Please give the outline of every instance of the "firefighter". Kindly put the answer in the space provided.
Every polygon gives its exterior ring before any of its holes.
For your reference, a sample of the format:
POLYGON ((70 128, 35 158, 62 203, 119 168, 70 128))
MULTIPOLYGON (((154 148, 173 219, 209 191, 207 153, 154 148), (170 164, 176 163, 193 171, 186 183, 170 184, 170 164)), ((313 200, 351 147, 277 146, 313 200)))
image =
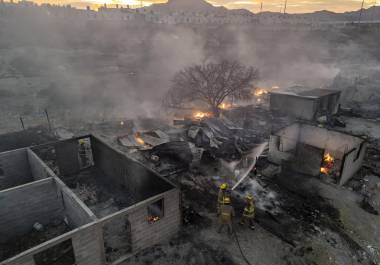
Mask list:
POLYGON ((217 211, 218 216, 220 214, 220 210, 221 206, 222 205, 224 204, 224 200, 227 196, 228 198, 227 188, 228 190, 228 184, 226 183, 222 183, 220 186, 220 188, 218 194, 217 211))
POLYGON ((248 195, 246 198, 246 203, 242 216, 241 220, 239 224, 241 225, 245 225, 247 221, 248 223, 250 228, 253 230, 255 229, 254 221, 255 215, 255 205, 254 198, 252 195, 248 195))
POLYGON ((218 233, 221 233, 222 229, 226 226, 227 226, 229 235, 232 235, 233 230, 232 225, 232 220, 235 215, 235 213, 234 209, 231 205, 231 200, 229 197, 225 197, 223 203, 220 208, 219 223, 218 233))

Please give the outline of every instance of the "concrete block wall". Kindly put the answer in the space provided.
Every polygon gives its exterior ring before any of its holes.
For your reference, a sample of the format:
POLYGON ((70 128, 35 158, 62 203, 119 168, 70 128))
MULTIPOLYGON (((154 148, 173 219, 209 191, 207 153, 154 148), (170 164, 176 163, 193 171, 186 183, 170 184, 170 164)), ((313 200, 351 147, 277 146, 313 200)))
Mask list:
MULTIPOLYGON (((92 136, 91 143, 95 166, 100 169, 105 173, 106 173, 111 180, 120 185, 125 185, 128 190, 130 187, 126 185, 124 178, 125 174, 124 155, 116 151, 112 148, 106 145, 96 138, 92 136)), ((132 190, 129 191, 132 192, 132 190)))
POLYGON ((279 148, 281 139, 280 136, 271 135, 269 141, 269 153, 268 158, 270 162, 280 165, 282 164, 282 161, 288 161, 293 159, 294 158, 294 154, 289 152, 281 152, 279 148))
POLYGON ((103 171, 111 180, 120 185, 123 185, 134 198, 137 201, 142 201, 148 198, 172 189, 173 186, 139 163, 129 158, 115 150, 95 137, 91 137, 91 144, 93 151, 95 166, 103 171))
POLYGON ((35 180, 39 180, 51 177, 54 177, 54 175, 47 165, 30 149, 28 147, 27 152, 27 154, 30 167, 31 171, 32 177, 35 180))
POLYGON ((181 224, 180 201, 180 194, 177 188, 139 163, 128 158, 96 138, 91 136, 92 145, 96 147, 92 149, 101 151, 96 160, 100 163, 102 171, 110 170, 110 175, 123 184, 142 194, 141 200, 145 200, 99 221, 95 216, 77 197, 46 165, 31 149, 24 149, 24 159, 31 175, 31 182, 34 176, 37 181, 0 192, 0 205, 6 207, 0 207, 0 239, 5 241, 10 237, 28 232, 34 223, 38 221, 43 224, 48 223, 51 219, 56 217, 67 216, 75 229, 67 233, 24 252, 6 261, 0 263, 0 265, 35 265, 33 258, 34 255, 71 238, 76 259, 76 265, 105 265, 103 230, 105 219, 112 220, 119 217, 127 218, 130 223, 131 241, 134 253, 158 243, 169 238, 178 232, 181 224), (164 217, 156 223, 150 224, 147 219, 148 213, 148 205, 164 198, 164 217))
POLYGON ((317 102, 314 98, 301 97, 293 95, 284 94, 276 93, 270 93, 270 109, 276 111, 295 117, 305 120, 313 120, 317 109, 317 102))
POLYGON ((362 166, 363 162, 366 152, 367 147, 367 143, 363 142, 361 149, 359 144, 354 151, 350 153, 347 154, 345 158, 343 168, 339 185, 343 185, 347 183, 359 170, 362 166))
POLYGON ((95 224, 80 230, 73 235, 72 240, 76 262, 77 265, 104 265, 105 263, 104 247, 102 231, 101 228, 98 224, 95 224))
POLYGON ((362 142, 362 139, 346 134, 314 126, 302 124, 301 126, 300 137, 300 142, 308 144, 322 149, 326 149, 328 152, 335 153, 337 158, 341 158, 344 154, 362 142))
POLYGON ((12 151, 0 153, 0 190, 2 190, 24 184, 33 180, 30 167, 29 165, 27 153, 26 149, 21 149, 12 151))
POLYGON ((62 199, 63 206, 64 208, 65 214, 69 219, 75 227, 79 227, 89 223, 97 219, 95 216, 87 207, 84 203, 77 198, 78 197, 57 178, 59 192, 62 199))
POLYGON ((181 224, 180 201, 180 192, 175 188, 174 190, 167 192, 163 195, 148 200, 138 207, 136 210, 129 214, 129 219, 131 227, 132 241, 132 245, 133 253, 152 246, 170 238, 179 231, 181 224), (156 223, 150 224, 147 219, 148 215, 147 206, 162 198, 164 199, 164 217, 156 223))
POLYGON ((55 218, 65 216, 69 218, 70 225, 74 230, 37 246, 0 263, 0 265, 34 265, 34 255, 71 238, 77 265, 105 265, 103 241, 100 225, 96 222, 96 217, 86 208, 82 208, 83 204, 75 196, 58 178, 48 178, 0 192, 0 204, 4 207, 0 207, 0 239, 4 241, 16 236, 29 232, 35 222, 46 224, 55 218))
POLYGON ((56 186, 53 179, 46 179, 15 188, 10 189, 0 192, 0 239, 4 242, 15 236, 27 233, 32 227, 34 223, 38 222, 42 224, 46 224, 50 222, 50 220, 61 215, 63 210, 61 197, 58 195, 56 186))
POLYGON ((32 258, 28 256, 24 257, 23 257, 16 260, 11 263, 5 262, 7 263, 0 263, 1 265, 5 264, 3 265, 9 265, 7 264, 12 265, 35 265, 35 263, 33 259, 34 258, 32 258))
POLYGON ((34 256, 39 253, 65 241, 71 239, 76 262, 77 265, 104 265, 105 263, 102 237, 100 233, 101 229, 97 223, 92 223, 69 232, 26 251, 18 255, 0 263, 0 265, 35 265, 34 256))

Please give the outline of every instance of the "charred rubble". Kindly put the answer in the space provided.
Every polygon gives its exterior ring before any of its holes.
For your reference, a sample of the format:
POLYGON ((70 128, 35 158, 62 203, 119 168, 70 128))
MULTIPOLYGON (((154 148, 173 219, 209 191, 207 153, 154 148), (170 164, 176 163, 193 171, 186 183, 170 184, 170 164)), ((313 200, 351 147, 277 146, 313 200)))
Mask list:
MULTIPOLYGON (((175 187, 170 184, 175 183, 181 192, 182 227, 177 237, 171 239, 169 246, 151 246, 131 259, 151 262, 153 258, 164 259, 169 248, 182 249, 188 244, 196 244, 203 255, 192 258, 193 251, 181 258, 199 264, 234 264, 229 254, 220 246, 213 246, 200 240, 197 232, 212 229, 219 184, 225 181, 232 185, 242 182, 232 193, 236 213, 244 209, 244 196, 248 193, 253 193, 257 201, 256 222, 266 231, 280 240, 289 250, 284 259, 288 264, 316 264, 311 258, 316 251, 313 239, 329 249, 347 249, 347 254, 358 264, 372 265, 376 264, 370 250, 348 230, 338 205, 333 202, 338 197, 327 198, 325 188, 335 193, 347 195, 347 191, 352 192, 355 204, 374 216, 379 212, 373 198, 379 174, 380 151, 378 140, 345 132, 343 127, 330 121, 344 120, 347 116, 338 111, 325 120, 320 117, 307 121, 302 121, 285 113, 278 113, 263 105, 256 105, 235 108, 223 112, 221 117, 188 118, 174 121, 174 126, 163 126, 156 120, 139 122, 125 121, 90 125, 86 129, 96 131, 106 139, 108 144, 91 135, 48 144, 39 145, 26 151, 43 167, 49 168, 48 173, 55 180, 44 184, 60 187, 62 194, 74 194, 76 199, 72 202, 92 212, 93 216, 86 216, 86 224, 109 218, 116 218, 103 226, 104 248, 107 262, 113 262, 134 252, 132 239, 121 236, 130 228, 130 217, 121 213, 136 205, 142 200, 149 205, 149 224, 159 223, 162 217, 163 204, 150 197, 159 193, 153 185, 148 184, 157 176, 145 167, 151 168, 170 181, 162 191, 164 195, 178 199, 175 187), (138 168, 143 174, 135 180, 129 179, 127 185, 123 183, 132 171, 129 167, 138 168), (113 171, 125 160, 128 166, 125 170, 113 171), (138 165, 121 154, 125 153, 139 161, 138 165), (148 193, 141 199, 137 188, 148 193), (92 159, 83 159, 83 153, 88 155, 92 159), (326 142, 333 138, 333 142, 326 146, 326 142), (151 181, 144 181, 146 173, 151 181), (341 174, 348 176, 342 181, 341 174), (263 147, 268 141, 269 148, 263 147), (72 156, 64 156, 68 151, 72 156), (66 158, 73 163, 65 163, 66 158), (259 146, 260 152, 254 152, 259 146), (370 174, 375 177, 367 179, 370 174)), ((74 247, 62 245, 58 253, 71 253, 74 247)), ((52 138, 42 136, 38 143, 51 142, 52 138)), ((40 259, 51 260, 48 253, 40 259)), ((30 183, 31 179, 18 184, 30 183)), ((78 224, 79 229, 84 229, 82 224, 78 224)), ((51 226, 45 223, 46 230, 51 226)), ((35 134, 41 134, 38 129, 35 134)))

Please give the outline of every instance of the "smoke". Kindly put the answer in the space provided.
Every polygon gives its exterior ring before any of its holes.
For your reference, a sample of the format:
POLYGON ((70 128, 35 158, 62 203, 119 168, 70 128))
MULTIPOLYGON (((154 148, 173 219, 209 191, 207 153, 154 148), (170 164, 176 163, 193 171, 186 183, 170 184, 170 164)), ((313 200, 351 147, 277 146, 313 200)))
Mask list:
POLYGON ((46 108, 57 118, 66 119, 95 119, 149 117, 156 117, 162 114, 161 103, 175 73, 187 66, 210 60, 227 59, 239 60, 246 65, 258 67, 261 75, 260 85, 286 87, 298 84, 313 88, 320 87, 339 86, 336 76, 345 81, 353 66, 365 63, 370 66, 377 65, 379 56, 376 44, 379 36, 370 32, 341 31, 337 30, 325 31, 270 29, 262 29, 255 25, 234 27, 180 26, 172 26, 133 21, 81 19, 79 15, 62 17, 49 16, 33 9, 33 12, 8 14, 4 12, 0 14, 0 87, 13 93, 1 93, 8 96, 0 98, 3 110, 19 115, 24 105, 30 104, 30 113, 46 108), (9 96, 13 103, 9 105, 9 96))

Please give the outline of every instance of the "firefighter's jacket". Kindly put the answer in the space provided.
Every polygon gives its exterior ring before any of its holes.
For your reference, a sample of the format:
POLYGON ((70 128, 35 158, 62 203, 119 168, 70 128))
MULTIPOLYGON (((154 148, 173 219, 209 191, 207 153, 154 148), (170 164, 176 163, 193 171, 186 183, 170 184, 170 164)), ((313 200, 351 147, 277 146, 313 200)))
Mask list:
POLYGON ((247 203, 244 209, 243 213, 243 217, 249 218, 252 219, 255 217, 255 206, 253 202, 249 202, 251 203, 247 203))
POLYGON ((221 205, 220 212, 219 220, 221 224, 231 224, 232 222, 232 217, 235 216, 235 212, 233 207, 230 205, 221 205))
POLYGON ((226 191, 221 189, 220 189, 218 193, 218 202, 221 206, 224 202, 224 199, 226 195, 226 191))

